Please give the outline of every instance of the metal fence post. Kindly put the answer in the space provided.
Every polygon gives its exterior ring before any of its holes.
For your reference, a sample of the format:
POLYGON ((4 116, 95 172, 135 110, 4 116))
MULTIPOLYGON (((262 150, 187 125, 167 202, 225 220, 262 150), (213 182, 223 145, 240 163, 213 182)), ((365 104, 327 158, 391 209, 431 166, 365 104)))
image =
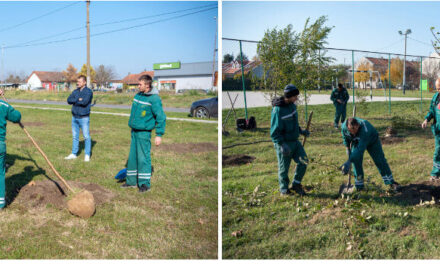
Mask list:
POLYGON ((387 54, 389 55, 388 62, 388 70, 389 74, 388 79, 389 97, 389 113, 391 116, 391 75, 390 71, 391 72, 390 68, 391 62, 391 54, 387 54))
POLYGON ((353 109, 355 106, 355 95, 354 88, 355 90, 354 79, 354 75, 355 71, 354 66, 354 50, 352 50, 352 87, 353 93, 352 91, 353 97, 353 109))
POLYGON ((421 114, 423 110, 423 104, 422 106, 423 102, 422 89, 422 57, 420 57, 420 97, 421 95, 420 100, 420 110, 421 114))
POLYGON ((242 46, 242 42, 243 41, 239 40, 240 48, 241 65, 242 75, 242 82, 244 98, 245 108, 245 114, 246 122, 248 119, 247 107, 246 96, 246 92, 245 83, 244 72, 243 59, 242 46))

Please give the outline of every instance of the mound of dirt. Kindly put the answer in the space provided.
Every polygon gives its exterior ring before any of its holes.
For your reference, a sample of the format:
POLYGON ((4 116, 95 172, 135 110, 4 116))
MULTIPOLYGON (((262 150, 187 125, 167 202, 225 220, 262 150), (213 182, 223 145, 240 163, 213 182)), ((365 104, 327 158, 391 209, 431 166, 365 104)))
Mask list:
POLYGON ((401 143, 405 141, 405 138, 396 136, 386 136, 381 138, 381 142, 383 145, 392 144, 396 144, 401 143))
POLYGON ((402 186, 398 193, 393 197, 404 203, 411 205, 416 205, 428 201, 428 202, 434 200, 437 205, 439 203, 440 195, 440 182, 424 181, 420 181, 422 182, 417 182, 413 184, 402 186))
MULTIPOLYGON (((67 208, 67 200, 65 195, 63 195, 63 190, 67 190, 66 186, 61 185, 62 189, 54 182, 47 180, 42 181, 32 181, 24 187, 20 189, 19 193, 16 198, 11 204, 19 204, 27 208, 33 208, 43 206, 50 204, 60 209, 67 208)), ((116 195, 96 184, 67 181, 75 189, 84 189, 92 193, 96 204, 99 205, 108 202, 116 196, 116 195)))
POLYGON ((158 147, 154 146, 152 147, 152 151, 160 151, 182 153, 197 153, 215 151, 217 152, 218 149, 217 144, 212 143, 208 142, 203 142, 205 143, 182 143, 162 144, 158 147))
POLYGON ((230 156, 226 155, 222 155, 222 165, 225 166, 237 166, 245 164, 252 163, 255 159, 255 157, 246 155, 232 155, 230 156))
POLYGON ((44 126, 45 124, 41 122, 22 122, 22 124, 26 127, 30 127, 34 126, 38 127, 40 126, 44 126))

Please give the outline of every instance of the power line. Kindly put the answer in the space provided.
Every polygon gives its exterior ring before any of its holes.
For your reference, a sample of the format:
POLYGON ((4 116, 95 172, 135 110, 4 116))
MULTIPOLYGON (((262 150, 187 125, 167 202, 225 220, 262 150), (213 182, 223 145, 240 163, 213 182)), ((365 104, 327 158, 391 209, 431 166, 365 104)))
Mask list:
POLYGON ((410 39, 419 43, 432 47, 432 44, 431 44, 417 40, 410 37, 407 37, 410 39))
POLYGON ((401 42, 404 38, 399 39, 398 41, 394 42, 391 44, 383 48, 378 49, 377 51, 382 51, 387 49, 401 42))
POLYGON ((41 15, 28 20, 18 24, 1 29, 0 28, 0 32, 3 32, 12 29, 16 28, 23 25, 47 16, 51 14, 55 13, 59 11, 67 8, 76 4, 80 3, 80 1, 75 1, 77 2, 74 2, 65 6, 54 10, 41 15))
MULTIPOLYGON (((99 24, 91 24, 91 26, 96 27, 120 23, 151 18, 156 17, 179 13, 191 10, 196 10, 201 8, 218 6, 216 5, 204 5, 206 6, 201 6, 193 8, 186 9, 170 12, 162 13, 160 14, 134 18, 115 21, 108 22, 99 24)), ((69 33, 84 29, 84 25, 70 30, 55 34, 28 41, 16 44, 14 44, 7 46, 8 48, 21 46, 27 44, 33 43, 38 41, 56 37, 68 34, 69 33)))
MULTIPOLYGON (((129 30, 135 28, 137 28, 162 22, 172 20, 183 17, 203 12, 208 11, 213 9, 217 9, 217 7, 211 7, 213 8, 209 8, 189 13, 169 18, 157 20, 152 22, 147 23, 128 27, 98 33, 92 34, 91 33, 91 37, 93 37, 112 33, 129 30)), ((49 44, 64 42, 72 40, 82 39, 86 37, 87 36, 77 36, 79 37, 74 37, 66 39, 52 41, 36 43, 34 44, 30 44, 9 46, 5 46, 4 49, 19 48, 21 47, 38 46, 49 44)))

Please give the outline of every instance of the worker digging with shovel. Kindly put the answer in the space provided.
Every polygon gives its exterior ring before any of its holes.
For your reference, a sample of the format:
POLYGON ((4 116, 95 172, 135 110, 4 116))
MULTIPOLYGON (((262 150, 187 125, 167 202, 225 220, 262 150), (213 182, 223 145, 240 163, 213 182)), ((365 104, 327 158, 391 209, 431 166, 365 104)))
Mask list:
POLYGON ((356 191, 360 191, 364 189, 363 157, 365 150, 367 150, 378 169, 384 181, 385 185, 389 186, 389 189, 393 191, 398 191, 400 187, 398 183, 394 181, 393 176, 384 154, 377 130, 366 120, 354 117, 348 119, 342 124, 341 129, 343 143, 347 148, 347 154, 349 154, 348 160, 341 166, 342 171, 344 175, 348 174, 351 168, 352 162, 354 166, 355 184, 356 191))
POLYGON ((431 173, 431 181, 438 181, 440 176, 440 94, 440 78, 438 78, 435 83, 436 89, 437 91, 433 97, 431 101, 429 111, 425 117, 425 119, 421 126, 423 129, 427 127, 428 122, 433 120, 433 124, 431 126, 431 130, 435 138, 435 149, 433 157, 433 167, 431 173))
MULTIPOLYGON (((5 169, 6 149, 6 145, 5 140, 6 132, 7 120, 15 123, 19 123, 21 119, 21 113, 13 108, 13 107, 6 102, 0 99, 0 211, 6 206, 5 187, 5 169)), ((0 90, 0 96, 3 96, 3 90, 0 90)))
POLYGON ((308 160, 307 156, 303 147, 298 139, 299 134, 303 135, 307 137, 310 133, 307 129, 303 130, 299 127, 297 109, 295 103, 298 99, 299 91, 294 85, 290 84, 284 88, 284 96, 275 98, 272 103, 273 107, 271 115, 271 127, 270 134, 276 151, 278 162, 278 176, 280 191, 281 195, 291 195, 295 192, 300 195, 304 195, 306 194, 301 184, 302 179, 306 171, 308 160), (290 183, 288 175, 290 165, 292 158, 297 164, 296 169, 291 188, 289 190, 289 183, 290 183))

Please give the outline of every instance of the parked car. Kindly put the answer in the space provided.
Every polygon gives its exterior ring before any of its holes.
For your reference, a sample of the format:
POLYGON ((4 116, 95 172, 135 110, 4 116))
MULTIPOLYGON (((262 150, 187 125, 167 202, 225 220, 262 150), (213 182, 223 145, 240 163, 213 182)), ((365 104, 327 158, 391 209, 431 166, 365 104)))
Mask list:
POLYGON ((199 118, 204 118, 217 117, 218 115, 218 97, 213 97, 215 98, 204 99, 193 102, 190 109, 190 116, 196 117, 199 118))

